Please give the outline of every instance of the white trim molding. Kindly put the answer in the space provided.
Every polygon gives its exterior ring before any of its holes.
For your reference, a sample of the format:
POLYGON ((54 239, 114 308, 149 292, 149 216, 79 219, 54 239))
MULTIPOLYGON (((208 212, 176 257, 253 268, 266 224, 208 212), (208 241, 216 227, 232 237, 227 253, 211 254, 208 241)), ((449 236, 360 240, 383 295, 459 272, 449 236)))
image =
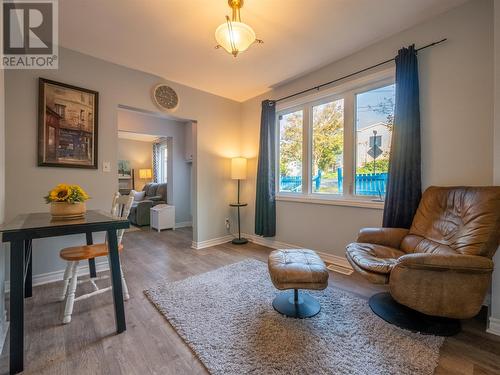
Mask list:
MULTIPOLYGON (((37 286, 55 282, 62 281, 64 274, 65 270, 64 269, 60 270, 37 275, 33 275, 32 282, 32 286, 37 286)), ((109 270, 109 265, 107 261, 96 263, 96 272, 101 272, 109 270)), ((89 275, 89 269, 87 264, 78 267, 78 277, 85 276, 89 275)), ((5 291, 6 293, 10 292, 10 280, 5 280, 5 291)))
POLYGON ((192 221, 183 221, 185 222, 181 222, 175 223, 175 228, 190 227, 192 227, 192 221))
MULTIPOLYGON (((306 248, 303 246, 301 246, 290 244, 273 239, 265 238, 260 236, 248 234, 242 234, 243 237, 248 238, 252 242, 257 244, 275 249, 293 249, 306 248)), ((351 266, 345 257, 335 255, 323 252, 317 251, 316 252, 322 259, 326 263, 334 264, 339 267, 347 270, 352 272, 352 268, 351 266)))
POLYGON ((227 235, 225 236, 216 238, 208 240, 196 242, 197 241, 192 241, 192 245, 191 247, 196 250, 198 250, 230 242, 234 237, 233 235, 227 235))
POLYGON ((362 199, 358 199, 342 197, 330 198, 322 197, 317 194, 307 195, 287 195, 280 193, 281 194, 276 196, 276 201, 295 202, 299 203, 312 204, 327 205, 342 206, 362 208, 366 208, 382 210, 384 209, 384 202, 362 199))
POLYGON ((486 331, 491 334, 497 335, 500 336, 500 319, 494 317, 490 317, 488 327, 486 331))

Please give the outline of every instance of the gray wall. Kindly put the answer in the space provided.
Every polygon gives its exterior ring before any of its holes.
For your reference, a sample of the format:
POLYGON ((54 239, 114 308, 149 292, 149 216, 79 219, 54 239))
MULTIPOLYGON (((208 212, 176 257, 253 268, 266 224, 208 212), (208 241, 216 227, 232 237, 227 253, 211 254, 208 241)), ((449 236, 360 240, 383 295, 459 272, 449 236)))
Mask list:
MULTIPOLYGON (((88 204, 89 209, 108 209, 113 192, 117 189, 117 118, 119 105, 142 109, 147 111, 158 112, 151 99, 151 91, 155 84, 166 81, 162 78, 117 65, 66 49, 60 48, 59 69, 52 71, 13 70, 5 72, 6 90, 6 137, 9 141, 6 146, 6 219, 11 219, 17 214, 29 212, 46 212, 48 208, 42 198, 52 186, 63 181, 82 185, 92 197, 88 204), (39 76, 95 90, 100 93, 99 124, 99 170, 90 170, 59 168, 42 168, 36 166, 38 81, 39 76), (111 172, 102 172, 102 161, 111 161, 111 172)), ((177 92, 181 102, 175 116, 197 120, 198 126, 197 157, 193 164, 197 174, 196 178, 201 188, 196 190, 197 208, 197 217, 200 222, 194 240, 201 241, 225 235, 224 219, 230 212, 227 202, 227 196, 234 193, 235 189, 229 178, 229 157, 237 155, 239 151, 239 138, 240 104, 235 102, 172 82, 168 82, 177 92)), ((33 268, 34 276, 62 270, 64 265, 57 254, 62 247, 83 243, 82 235, 52 239, 34 240, 33 268)))
POLYGON ((185 123, 147 114, 126 110, 120 110, 118 113, 118 130, 127 131, 137 133, 148 134, 171 138, 171 146, 169 150, 169 156, 173 162, 171 164, 172 170, 168 177, 168 182, 169 204, 175 205, 176 211, 176 223, 184 223, 192 221, 191 212, 191 164, 185 161, 185 123))
MULTIPOLYGON (((475 0, 467 3, 418 26, 400 33, 364 49, 350 56, 244 103, 242 115, 242 155, 251 158, 249 178, 244 185, 244 199, 250 203, 245 212, 243 223, 245 232, 253 234, 256 160, 258 148, 260 113, 260 101, 266 98, 278 98, 342 76, 395 56, 399 48, 415 43, 417 47, 447 37, 447 43, 419 52, 419 58, 422 137, 422 167, 424 188, 430 185, 491 185, 493 181, 492 73, 493 69, 492 26, 492 0, 475 0)), ((354 240, 359 229, 364 226, 381 226, 382 210, 278 201, 277 206, 277 240, 284 242, 308 247, 342 257, 346 244, 354 240)))

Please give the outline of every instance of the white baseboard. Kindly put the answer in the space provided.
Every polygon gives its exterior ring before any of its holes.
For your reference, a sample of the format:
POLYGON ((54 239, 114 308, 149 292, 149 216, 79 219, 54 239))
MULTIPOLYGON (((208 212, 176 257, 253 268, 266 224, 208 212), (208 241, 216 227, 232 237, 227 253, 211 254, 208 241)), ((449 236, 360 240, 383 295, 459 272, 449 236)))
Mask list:
MULTIPOLYGON (((42 274, 33 275, 32 280, 32 285, 35 286, 46 284, 63 280, 64 273, 64 269, 60 270, 42 274)), ((85 276, 89 275, 89 271, 88 264, 84 264, 78 267, 78 276, 85 276)), ((104 262, 96 263, 96 271, 100 272, 109 270, 109 265, 107 261, 104 262)), ((5 291, 6 293, 10 292, 10 280, 5 280, 5 291)))
MULTIPOLYGON (((246 238, 255 243, 260 245, 276 249, 293 249, 304 248, 304 246, 301 246, 290 244, 272 239, 266 238, 260 236, 248 234, 241 234, 246 238)), ((318 251, 315 250, 317 254, 321 257, 324 262, 333 264, 340 267, 344 268, 348 270, 352 270, 351 266, 345 257, 339 256, 318 251)))
POLYGON ((490 317, 488 326, 487 331, 489 333, 500 336, 500 319, 492 317, 490 317))
POLYGON ((181 222, 175 223, 175 227, 178 228, 187 227, 191 227, 192 225, 192 221, 184 221, 186 222, 181 222))
POLYGON ((198 250, 213 246, 219 245, 230 241, 235 237, 232 235, 227 235, 225 236, 216 238, 208 240, 198 242, 194 241, 192 241, 192 248, 198 250))

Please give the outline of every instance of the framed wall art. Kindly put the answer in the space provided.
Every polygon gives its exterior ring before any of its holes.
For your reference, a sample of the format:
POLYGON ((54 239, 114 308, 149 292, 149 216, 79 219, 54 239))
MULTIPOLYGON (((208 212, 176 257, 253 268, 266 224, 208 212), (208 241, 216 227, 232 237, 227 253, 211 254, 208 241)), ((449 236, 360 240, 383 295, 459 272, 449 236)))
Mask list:
POLYGON ((39 104, 38 127, 38 165, 52 167, 81 168, 98 169, 98 92, 91 90, 45 79, 39 77, 39 104))

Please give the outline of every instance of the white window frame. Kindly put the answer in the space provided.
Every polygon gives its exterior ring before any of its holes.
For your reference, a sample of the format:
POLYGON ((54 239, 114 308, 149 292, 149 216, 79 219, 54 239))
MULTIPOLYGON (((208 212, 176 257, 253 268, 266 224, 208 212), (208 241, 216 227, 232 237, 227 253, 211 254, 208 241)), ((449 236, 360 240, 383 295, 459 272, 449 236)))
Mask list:
POLYGON ((159 174, 158 179, 160 183, 167 183, 168 181, 168 146, 166 142, 165 142, 160 145, 158 155, 159 153, 159 163, 160 161, 159 174), (165 162, 164 158, 166 156, 167 160, 165 162))
POLYGON ((395 83, 395 69, 392 67, 387 69, 349 81, 315 93, 294 100, 278 103, 276 121, 276 169, 277 173, 276 194, 276 200, 333 205, 352 206, 383 209, 383 202, 377 201, 379 197, 354 195, 354 180, 356 165, 356 95, 364 92, 395 83), (313 132, 312 121, 312 107, 344 98, 344 139, 343 162, 343 194, 336 194, 314 193, 312 189, 312 136, 313 132), (279 171, 280 149, 280 134, 279 117, 294 112, 303 110, 302 177, 302 192, 286 192, 280 191, 279 171))

